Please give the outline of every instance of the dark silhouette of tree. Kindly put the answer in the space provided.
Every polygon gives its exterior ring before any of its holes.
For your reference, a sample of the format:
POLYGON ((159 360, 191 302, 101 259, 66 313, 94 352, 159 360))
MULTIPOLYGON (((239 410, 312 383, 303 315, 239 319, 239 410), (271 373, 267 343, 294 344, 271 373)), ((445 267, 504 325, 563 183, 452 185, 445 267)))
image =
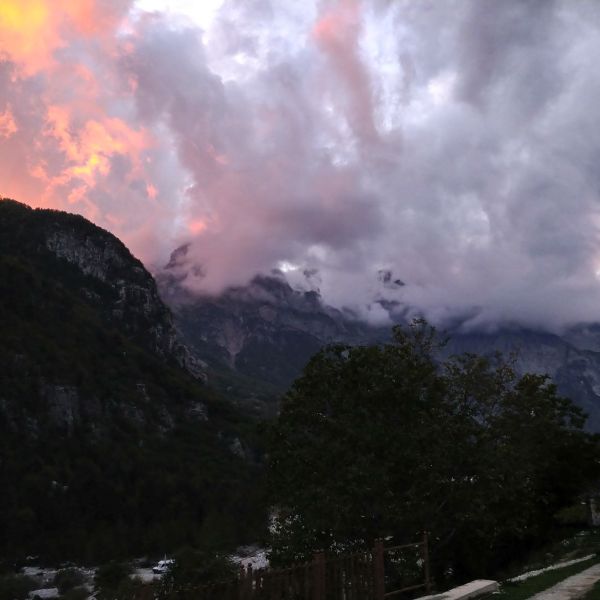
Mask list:
POLYGON ((595 438, 582 430, 585 415, 567 399, 557 396, 556 389, 546 377, 530 374, 519 377, 501 356, 484 357, 468 354, 443 360, 439 357, 443 342, 424 320, 415 320, 409 328, 395 327, 392 343, 369 347, 329 346, 315 356, 283 400, 280 417, 270 433, 269 464, 271 493, 279 512, 273 537, 273 560, 279 564, 307 558, 314 549, 322 548, 339 551, 368 546, 378 537, 395 536, 400 542, 412 539, 421 530, 431 531, 437 570, 477 576, 499 565, 517 548, 544 534, 557 510, 571 503, 597 471, 595 438))

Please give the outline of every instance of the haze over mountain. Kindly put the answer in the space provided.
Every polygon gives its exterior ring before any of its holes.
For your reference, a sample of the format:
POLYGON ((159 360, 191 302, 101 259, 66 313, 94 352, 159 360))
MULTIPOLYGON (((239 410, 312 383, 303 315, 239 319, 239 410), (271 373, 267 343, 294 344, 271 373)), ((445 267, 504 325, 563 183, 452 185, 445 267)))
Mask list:
MULTIPOLYGON (((156 275, 161 295, 173 310, 175 321, 185 340, 207 364, 209 381, 242 406, 261 415, 276 414, 279 399, 301 373, 310 358, 325 345, 333 343, 368 345, 390 341, 392 324, 408 325, 415 309, 396 301, 386 300, 386 291, 401 289, 405 283, 388 271, 378 273, 378 287, 373 290, 371 310, 379 315, 380 324, 368 323, 361 314, 328 306, 318 291, 293 287, 281 271, 255 277, 249 285, 230 288, 218 296, 200 295, 185 288, 186 272, 179 269, 189 249, 185 246, 175 251, 166 267, 156 275)), ((532 373, 548 375, 558 387, 559 392, 570 398, 588 413, 587 429, 600 432, 600 324, 572 327, 561 334, 509 324, 486 331, 465 329, 463 321, 456 319, 439 332, 449 339, 441 357, 468 352, 485 356, 500 352, 514 360, 514 368, 519 374, 532 373)), ((307 273, 307 279, 312 279, 315 273, 307 273)))
POLYGON ((172 249, 189 242, 187 288, 215 294, 277 268, 292 273, 317 272, 324 302, 338 308, 349 305, 375 320, 386 316, 367 311, 379 269, 392 270, 406 285, 387 294, 439 324, 459 319, 475 330, 510 323, 557 332, 574 324, 599 321, 597 127, 600 74, 594 62, 600 48, 600 10, 595 2, 496 0, 307 1, 231 0, 169 4, 160 0, 82 0, 4 0, 0 13, 0 192, 35 205, 73 210, 117 234, 150 267, 166 264, 172 249))

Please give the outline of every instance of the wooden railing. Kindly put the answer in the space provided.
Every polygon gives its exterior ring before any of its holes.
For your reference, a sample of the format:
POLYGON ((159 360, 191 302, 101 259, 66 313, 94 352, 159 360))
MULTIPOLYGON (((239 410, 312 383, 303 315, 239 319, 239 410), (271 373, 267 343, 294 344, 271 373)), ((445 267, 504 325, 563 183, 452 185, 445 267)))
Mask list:
POLYGON ((315 552, 312 561, 293 565, 288 568, 254 570, 250 567, 241 569, 238 578, 232 581, 178 590, 171 595, 172 600, 381 600, 421 589, 427 594, 431 592, 431 583, 428 538, 425 533, 420 541, 412 544, 385 547, 383 540, 377 540, 372 550, 337 556, 327 557, 324 552, 315 552), (400 575, 394 573, 394 568, 399 566, 400 575), (405 552, 409 558, 398 559, 405 552), (421 577, 417 580, 413 577, 416 572, 421 577))
POLYGON ((420 589, 424 590, 426 594, 430 594, 432 587, 430 567, 428 534, 424 533, 421 541, 417 543, 385 547, 382 540, 376 540, 373 552, 376 591, 375 600, 380 600, 420 589), (386 577, 385 573, 386 569, 386 565, 385 554, 400 553, 408 550, 412 550, 419 554, 418 562, 421 565, 423 574, 423 581, 418 583, 394 589, 386 592, 386 577))

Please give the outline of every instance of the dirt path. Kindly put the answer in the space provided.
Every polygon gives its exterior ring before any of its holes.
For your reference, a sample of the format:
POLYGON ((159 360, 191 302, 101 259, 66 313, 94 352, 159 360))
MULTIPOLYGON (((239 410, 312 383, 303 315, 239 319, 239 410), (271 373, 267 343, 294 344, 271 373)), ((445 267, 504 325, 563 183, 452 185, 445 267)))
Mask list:
POLYGON ((600 563, 587 569, 560 582, 554 586, 531 597, 529 600, 571 600, 582 597, 600 578, 600 563))

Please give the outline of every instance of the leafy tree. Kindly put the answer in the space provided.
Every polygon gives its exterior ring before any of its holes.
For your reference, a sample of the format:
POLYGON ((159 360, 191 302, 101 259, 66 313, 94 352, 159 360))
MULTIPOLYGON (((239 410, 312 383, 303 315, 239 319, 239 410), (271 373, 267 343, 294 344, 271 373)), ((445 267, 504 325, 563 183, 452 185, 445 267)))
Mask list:
POLYGON ((519 378, 502 356, 484 357, 469 354, 440 360, 443 343, 426 321, 416 320, 409 328, 395 327, 393 343, 367 347, 329 346, 315 356, 284 398, 279 419, 270 432, 269 469, 271 493, 278 510, 273 537, 272 561, 279 564, 307 558, 314 549, 348 550, 371 545, 375 538, 393 535, 402 542, 425 530, 431 531, 438 572, 452 572, 459 576, 483 573, 498 566, 517 549, 543 533, 555 511, 571 502, 597 470, 595 438, 583 432, 584 416, 569 400, 557 396, 555 387, 544 377, 530 374, 519 378))

